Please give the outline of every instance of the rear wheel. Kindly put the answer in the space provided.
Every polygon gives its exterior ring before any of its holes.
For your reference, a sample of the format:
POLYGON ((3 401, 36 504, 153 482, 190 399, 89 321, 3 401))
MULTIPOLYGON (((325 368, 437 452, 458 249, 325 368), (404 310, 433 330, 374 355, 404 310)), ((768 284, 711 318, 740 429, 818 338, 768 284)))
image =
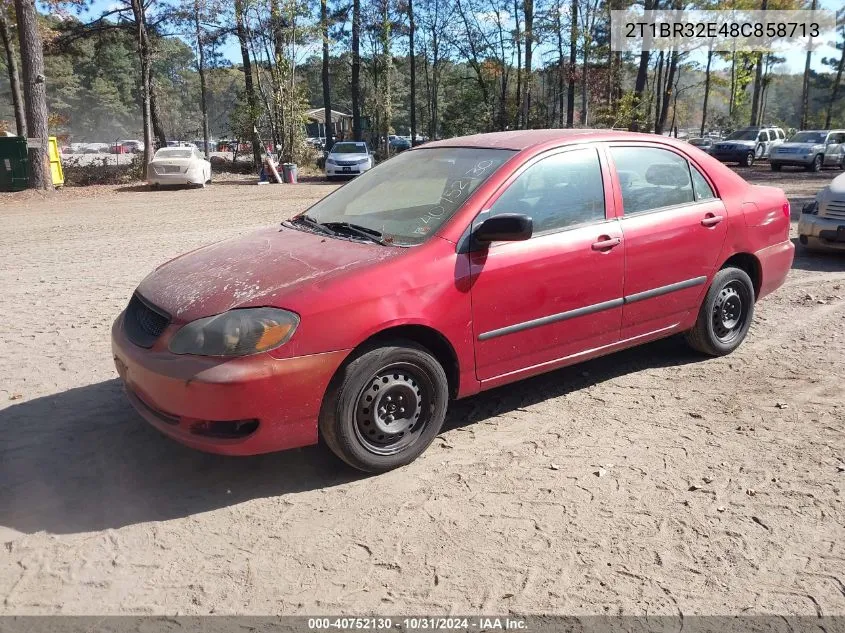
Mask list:
POLYGON ((745 156, 742 164, 747 167, 752 167, 754 163, 755 159, 754 152, 749 151, 745 156))
POLYGON ((428 447, 442 427, 447 408, 449 395, 448 383, 444 369, 426 349, 410 341, 395 340, 363 350, 343 366, 327 391, 320 414, 319 429, 326 444, 340 458, 353 467, 368 472, 384 472, 410 463, 428 447))
POLYGON ((724 268, 716 274, 701 306, 695 326, 686 335, 687 342, 696 350, 711 356, 721 356, 729 354, 739 346, 746 336, 753 318, 755 294, 751 279, 745 271, 735 268, 724 268))

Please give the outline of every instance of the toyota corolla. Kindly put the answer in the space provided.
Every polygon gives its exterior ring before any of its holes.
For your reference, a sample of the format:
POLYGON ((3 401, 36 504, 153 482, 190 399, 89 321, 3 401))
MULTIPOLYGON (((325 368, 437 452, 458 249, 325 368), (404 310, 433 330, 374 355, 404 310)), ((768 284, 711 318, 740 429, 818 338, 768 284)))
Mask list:
POLYGON ((755 302, 781 286, 791 266, 794 249, 789 239, 789 205, 781 189, 751 185, 703 151, 669 138, 611 131, 540 130, 486 134, 429 143, 384 162, 279 226, 196 250, 162 265, 142 281, 112 329, 113 357, 131 402, 145 419, 165 434, 193 448, 230 455, 251 455, 323 442, 351 466, 375 473, 404 465, 420 455, 439 432, 451 400, 680 332, 703 355, 725 355, 739 347, 752 324, 755 302))

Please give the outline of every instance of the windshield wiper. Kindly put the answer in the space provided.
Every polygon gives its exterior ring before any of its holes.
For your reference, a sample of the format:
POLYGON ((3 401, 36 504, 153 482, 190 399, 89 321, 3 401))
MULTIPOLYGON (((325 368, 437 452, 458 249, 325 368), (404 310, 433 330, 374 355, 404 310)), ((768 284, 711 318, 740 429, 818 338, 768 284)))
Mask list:
POLYGON ((327 227, 333 230, 343 230, 373 242, 383 245, 388 245, 389 242, 383 238, 383 234, 375 229, 352 223, 346 222, 332 221, 334 222, 326 222, 321 224, 322 227, 327 227))
POLYGON ((295 221, 300 222, 322 233, 332 235, 334 234, 334 232, 306 214, 302 214, 287 222, 292 223, 295 221))

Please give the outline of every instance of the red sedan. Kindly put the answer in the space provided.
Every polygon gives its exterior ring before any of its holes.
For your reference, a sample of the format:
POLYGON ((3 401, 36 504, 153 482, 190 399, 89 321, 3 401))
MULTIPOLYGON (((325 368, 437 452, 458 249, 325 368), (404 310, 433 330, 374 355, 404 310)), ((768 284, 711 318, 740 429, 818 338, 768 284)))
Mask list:
POLYGON ((114 359, 133 405, 159 431, 193 448, 231 455, 249 455, 314 444, 320 436, 337 455, 356 468, 377 473, 406 464, 423 452, 441 428, 450 400, 676 333, 684 333, 691 346, 707 355, 726 355, 738 347, 750 328, 755 302, 782 285, 793 261, 788 202, 780 189, 750 185, 718 161, 689 144, 658 136, 591 130, 542 130, 485 134, 430 143, 394 157, 341 188, 291 220, 245 237, 204 247, 168 262, 144 279, 112 330, 114 359))

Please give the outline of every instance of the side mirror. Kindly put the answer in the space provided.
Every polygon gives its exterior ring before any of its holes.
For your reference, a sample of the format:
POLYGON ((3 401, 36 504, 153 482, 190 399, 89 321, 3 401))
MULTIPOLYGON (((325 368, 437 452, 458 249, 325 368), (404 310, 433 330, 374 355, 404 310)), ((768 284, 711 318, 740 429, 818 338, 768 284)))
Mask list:
POLYGON ((531 217, 523 214, 499 214, 483 221, 473 232, 474 240, 485 245, 497 241, 523 241, 531 238, 533 231, 533 222, 531 217))

